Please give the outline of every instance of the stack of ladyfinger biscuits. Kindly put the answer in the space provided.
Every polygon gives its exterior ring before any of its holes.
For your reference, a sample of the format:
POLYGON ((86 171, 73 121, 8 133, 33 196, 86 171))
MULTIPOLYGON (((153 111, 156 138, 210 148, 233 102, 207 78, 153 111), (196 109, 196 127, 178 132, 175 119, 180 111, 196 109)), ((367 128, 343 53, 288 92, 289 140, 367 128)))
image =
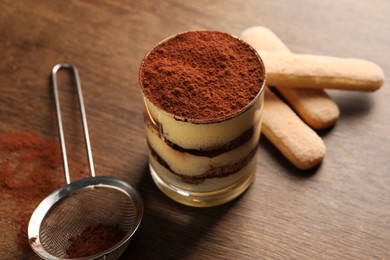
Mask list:
POLYGON ((267 87, 265 95, 262 132, 293 165, 302 170, 313 168, 321 163, 325 155, 326 149, 323 141, 314 130, 327 128, 335 124, 340 114, 338 106, 327 94, 324 90, 325 88, 364 91, 375 91, 382 86, 384 79, 384 74, 381 68, 374 63, 360 59, 352 59, 303 54, 293 54, 288 48, 272 31, 267 28, 258 26, 249 28, 242 32, 241 38, 250 44, 259 53, 265 64, 267 75, 267 85, 275 88, 278 92, 289 104, 285 103, 267 87))

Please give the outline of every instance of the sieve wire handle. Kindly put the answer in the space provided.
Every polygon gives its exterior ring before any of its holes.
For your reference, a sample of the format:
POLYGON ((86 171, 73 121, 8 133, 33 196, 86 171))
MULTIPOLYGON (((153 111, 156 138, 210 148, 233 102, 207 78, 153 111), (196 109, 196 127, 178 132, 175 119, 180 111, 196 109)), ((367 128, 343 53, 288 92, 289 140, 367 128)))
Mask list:
POLYGON ((85 142, 87 152, 88 160, 90 171, 91 176, 95 178, 95 174, 89 135, 86 114, 85 110, 84 103, 78 71, 75 65, 67 63, 61 63, 54 66, 51 73, 52 79, 52 84, 54 92, 55 101, 57 117, 58 129, 60 138, 60 142, 63 161, 64 175, 67 184, 71 184, 68 165, 68 163, 65 142, 62 121, 60 106, 58 90, 57 79, 57 72, 62 68, 70 70, 73 72, 73 78, 77 88, 81 117, 83 126, 85 142))

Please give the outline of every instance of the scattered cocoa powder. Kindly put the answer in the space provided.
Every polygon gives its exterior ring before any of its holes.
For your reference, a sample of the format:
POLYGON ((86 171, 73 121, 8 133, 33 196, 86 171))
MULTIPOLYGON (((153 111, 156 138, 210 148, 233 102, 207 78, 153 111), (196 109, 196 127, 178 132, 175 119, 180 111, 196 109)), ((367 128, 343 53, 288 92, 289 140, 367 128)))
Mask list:
POLYGON ((75 258, 91 256, 104 251, 110 248, 119 242, 125 236, 125 232, 121 229, 119 225, 92 224, 90 224, 77 236, 69 238, 70 246, 67 248, 66 253, 69 258, 75 258))
MULTIPOLYGON (((0 229, 8 234, 11 233, 16 236, 16 242, 13 238, 12 247, 2 249, 6 250, 19 251, 26 255, 29 253, 34 254, 30 247, 27 232, 28 225, 31 215, 40 202, 57 189, 65 185, 62 168, 62 161, 58 139, 43 138, 34 132, 18 132, 7 134, 0 136, 0 206, 1 210, 0 221, 0 229)), ((86 165, 85 163, 79 163, 72 167, 72 173, 78 178, 84 174, 86 165)), ((8 242, 8 247, 10 246, 11 242, 8 242)))
POLYGON ((265 71, 263 63, 254 50, 246 43, 226 33, 211 31, 192 31, 177 35, 158 45, 145 57, 140 69, 140 83, 144 93, 150 101, 158 107, 183 119, 191 122, 202 123, 221 121, 229 118, 241 112, 258 94, 265 79, 265 71))
POLYGON ((63 177, 59 175, 57 170, 62 164, 58 142, 38 136, 38 134, 29 132, 21 132, 17 133, 12 133, 0 136, 0 187, 2 191, 0 194, 0 203, 2 210, 3 219, 6 218, 8 222, 15 223, 7 226, 5 232, 10 232, 14 231, 17 235, 17 245, 21 251, 31 250, 29 244, 27 237, 27 229, 29 220, 33 212, 37 206, 44 198, 63 184, 63 177))

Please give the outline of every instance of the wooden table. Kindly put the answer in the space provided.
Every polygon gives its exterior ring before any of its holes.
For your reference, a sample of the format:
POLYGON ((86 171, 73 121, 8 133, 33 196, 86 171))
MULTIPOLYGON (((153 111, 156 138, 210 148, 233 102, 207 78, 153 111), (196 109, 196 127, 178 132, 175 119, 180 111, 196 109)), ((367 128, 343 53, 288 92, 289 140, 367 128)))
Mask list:
MULTIPOLYGON (((141 60, 151 47, 164 38, 181 31, 203 28, 225 31, 237 35, 247 27, 258 25, 269 27, 295 52, 369 59, 382 66, 386 74, 390 75, 390 2, 386 0, 358 1, 347 0, 341 1, 270 1, 182 1, 178 0, 156 1, 40 1, 2 0, 0 6, 0 135, 18 132, 36 132, 43 138, 57 141, 53 96, 49 79, 51 68, 57 63, 66 61, 78 65, 82 84, 97 175, 117 175, 134 186, 141 194, 145 203, 145 218, 122 259, 314 259, 390 259, 390 101, 389 81, 376 93, 362 93, 342 91, 327 91, 340 107, 341 117, 334 128, 320 132, 327 147, 327 155, 321 166, 314 171, 302 172, 296 169, 263 137, 258 149, 259 162, 256 180, 249 190, 237 200, 222 206, 202 209, 179 205, 162 194, 152 182, 147 165, 147 146, 144 135, 138 80, 138 70, 141 60)), ((21 223, 12 207, 19 207, 3 187, 0 216, 0 259, 36 259, 32 250, 22 250, 15 240, 15 233, 21 223)), ((71 149, 70 160, 75 164, 83 163, 85 156, 75 93, 64 81, 60 88, 67 144, 71 149)))

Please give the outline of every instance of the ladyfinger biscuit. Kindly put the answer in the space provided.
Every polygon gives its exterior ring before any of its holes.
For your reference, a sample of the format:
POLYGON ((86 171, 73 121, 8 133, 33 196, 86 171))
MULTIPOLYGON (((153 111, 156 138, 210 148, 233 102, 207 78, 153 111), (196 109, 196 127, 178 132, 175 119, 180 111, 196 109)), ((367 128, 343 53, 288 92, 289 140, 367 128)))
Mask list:
POLYGON ((314 129, 324 129, 329 127, 335 124, 340 115, 340 111, 337 105, 328 95, 325 91, 319 89, 287 88, 281 87, 277 87, 278 92, 282 95, 293 108, 298 115, 311 127, 314 129))
POLYGON ((241 38, 252 46, 256 51, 261 53, 262 51, 275 52, 288 53, 292 53, 289 49, 279 38, 275 33, 268 28, 260 26, 255 26, 245 29, 241 34, 241 38))
POLYGON ((374 91, 378 89, 382 86, 384 79, 384 75, 383 71, 377 64, 363 59, 341 58, 327 56, 304 54, 294 54, 262 52, 261 57, 265 65, 267 73, 267 85, 286 87, 296 87, 320 89, 325 88, 364 91, 374 91))
MULTIPOLYGON (((340 112, 337 105, 327 94, 324 90, 320 89, 287 88, 276 86, 277 90, 281 94, 300 117, 311 127, 315 129, 323 129, 329 127, 335 123, 340 116, 340 112)), ((258 51, 260 55, 262 51, 286 53, 291 53, 288 47, 278 38, 276 34, 266 27, 257 26, 246 29, 241 33, 241 38, 250 44, 258 51)))
POLYGON ((291 108, 268 89, 266 89, 263 117, 262 132, 278 149, 288 160, 298 168, 304 170, 312 168, 318 165, 323 159, 325 155, 325 146, 321 138, 294 113, 291 108))

